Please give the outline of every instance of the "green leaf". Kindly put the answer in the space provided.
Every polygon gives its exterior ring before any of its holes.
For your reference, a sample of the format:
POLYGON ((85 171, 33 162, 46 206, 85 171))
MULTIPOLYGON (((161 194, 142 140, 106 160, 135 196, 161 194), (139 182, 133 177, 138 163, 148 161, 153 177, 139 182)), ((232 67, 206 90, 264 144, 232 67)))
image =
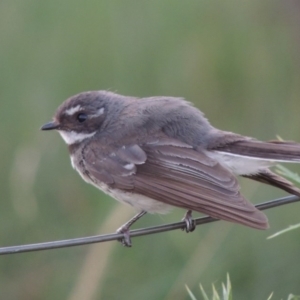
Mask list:
POLYGON ((209 299, 202 285, 200 283, 200 290, 202 295, 204 299, 205 300, 209 300, 209 299))
POLYGON ((279 164, 280 165, 276 165, 276 172, 281 175, 298 183, 300 183, 300 177, 297 173, 293 172, 287 168, 279 164))
POLYGON ((221 300, 219 295, 217 291, 216 290, 215 286, 213 285, 212 284, 213 296, 213 300, 221 300))
POLYGON ((287 300, 299 300, 300 298, 300 296, 296 296, 296 295, 291 294, 289 295, 287 300))
POLYGON ((224 300, 232 300, 232 291, 230 279, 229 275, 227 272, 226 288, 223 283, 222 285, 223 287, 223 296, 224 300), (225 294, 224 292, 225 290, 225 294))
POLYGON ((268 237, 267 238, 267 239, 271 239, 287 232, 300 228, 300 223, 298 224, 289 226, 289 227, 278 232, 268 237))
POLYGON ((198 300, 196 298, 187 285, 185 285, 186 288, 188 293, 192 300, 198 300))

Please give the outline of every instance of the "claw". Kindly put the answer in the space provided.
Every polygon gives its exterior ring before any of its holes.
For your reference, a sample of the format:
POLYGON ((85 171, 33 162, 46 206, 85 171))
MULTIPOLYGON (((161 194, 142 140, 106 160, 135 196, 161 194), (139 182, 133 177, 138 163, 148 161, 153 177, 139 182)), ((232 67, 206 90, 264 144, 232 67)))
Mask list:
POLYGON ((126 247, 130 247, 132 246, 130 234, 130 226, 134 223, 144 215, 146 214, 146 211, 142 211, 136 215, 131 219, 119 228, 116 232, 124 235, 123 236, 121 239, 118 240, 122 243, 122 245, 126 247))
POLYGON ((119 241, 120 241, 123 246, 126 247, 131 247, 132 245, 131 241, 130 232, 129 228, 128 228, 125 226, 121 226, 116 232, 124 235, 123 236, 123 237, 118 240, 119 241))
POLYGON ((183 219, 181 220, 183 221, 187 224, 186 225, 182 230, 185 230, 187 233, 192 232, 195 230, 196 226, 195 221, 192 217, 192 211, 190 210, 188 210, 185 215, 183 219))

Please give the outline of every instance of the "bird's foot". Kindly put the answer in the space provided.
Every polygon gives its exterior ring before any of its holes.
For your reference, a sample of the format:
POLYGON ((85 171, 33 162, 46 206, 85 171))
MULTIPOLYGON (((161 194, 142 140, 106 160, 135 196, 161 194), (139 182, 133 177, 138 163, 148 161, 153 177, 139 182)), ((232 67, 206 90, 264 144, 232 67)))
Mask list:
POLYGON ((124 247, 131 247, 132 245, 131 240, 129 227, 125 225, 127 225, 128 224, 124 224, 124 225, 119 228, 118 228, 116 232, 120 234, 123 234, 123 237, 119 239, 118 239, 124 247))
POLYGON ((136 215, 131 219, 119 228, 116 232, 120 234, 123 234, 123 237, 120 239, 119 240, 122 244, 123 246, 127 247, 131 247, 132 245, 130 235, 130 229, 131 225, 132 225, 143 216, 146 214, 146 211, 142 211, 136 215))
POLYGON ((192 217, 192 211, 190 210, 188 210, 184 216, 184 218, 182 219, 186 224, 182 230, 185 230, 187 233, 192 232, 195 230, 196 226, 195 220, 192 217))

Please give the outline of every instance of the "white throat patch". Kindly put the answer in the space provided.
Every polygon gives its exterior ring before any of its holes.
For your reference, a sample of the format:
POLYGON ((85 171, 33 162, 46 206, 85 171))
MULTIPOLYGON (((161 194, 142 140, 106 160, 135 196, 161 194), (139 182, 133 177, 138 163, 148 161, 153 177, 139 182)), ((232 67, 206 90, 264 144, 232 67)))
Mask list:
POLYGON ((74 131, 64 131, 60 130, 58 131, 64 140, 68 145, 71 145, 79 142, 87 138, 89 138, 93 136, 96 132, 97 131, 90 133, 78 133, 74 131))

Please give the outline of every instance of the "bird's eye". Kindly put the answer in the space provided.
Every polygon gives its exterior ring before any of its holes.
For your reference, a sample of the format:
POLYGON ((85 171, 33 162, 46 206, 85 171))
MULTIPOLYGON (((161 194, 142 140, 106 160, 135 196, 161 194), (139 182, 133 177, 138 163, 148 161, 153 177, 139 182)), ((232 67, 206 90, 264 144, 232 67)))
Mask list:
POLYGON ((77 121, 81 123, 85 121, 86 121, 87 117, 88 118, 87 114, 83 113, 79 113, 77 116, 77 121))

